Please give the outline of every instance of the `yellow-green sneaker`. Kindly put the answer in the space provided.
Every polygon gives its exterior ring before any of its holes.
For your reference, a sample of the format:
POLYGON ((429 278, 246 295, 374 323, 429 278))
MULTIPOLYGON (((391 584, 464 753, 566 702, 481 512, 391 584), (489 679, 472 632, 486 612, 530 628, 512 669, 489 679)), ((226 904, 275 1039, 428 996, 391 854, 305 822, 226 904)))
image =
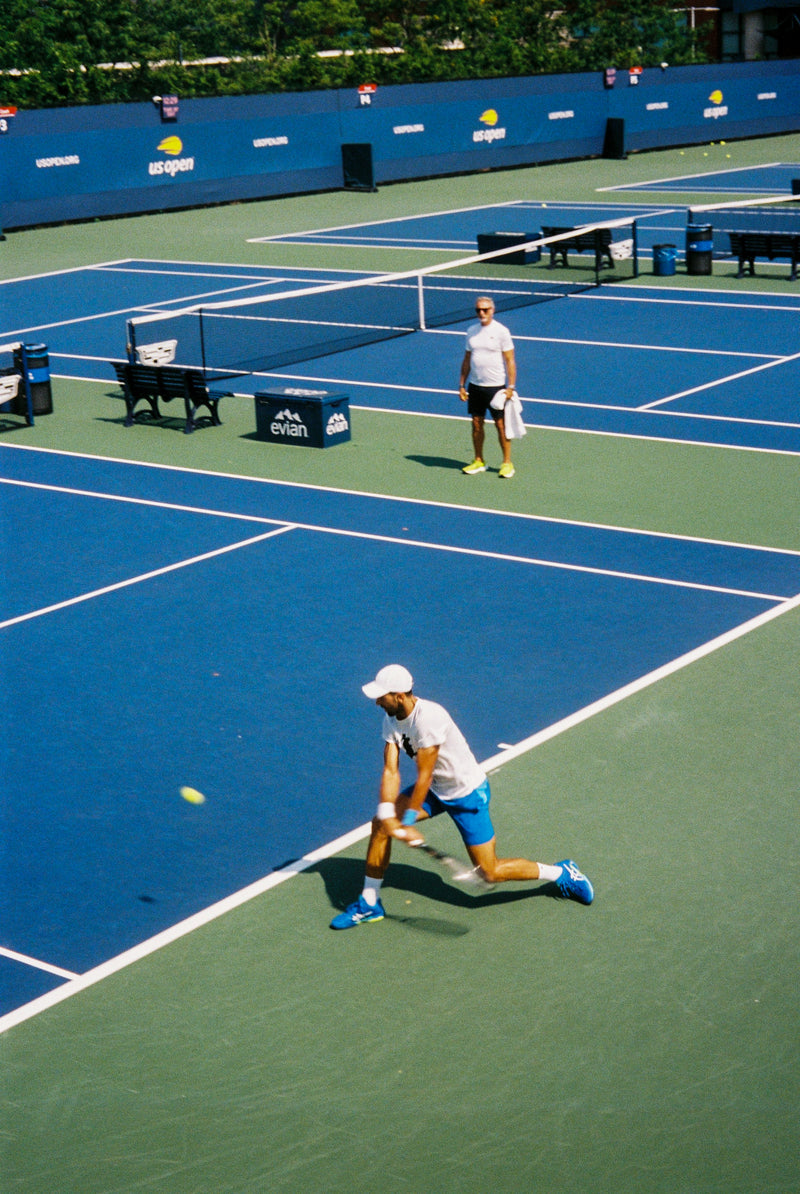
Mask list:
POLYGON ((515 475, 515 469, 512 463, 509 461, 502 464, 499 470, 499 475, 501 478, 510 479, 515 475))
POLYGON ((487 471, 486 470, 486 466, 484 461, 480 458, 476 457, 471 463, 462 468, 462 472, 467 475, 473 475, 487 471))

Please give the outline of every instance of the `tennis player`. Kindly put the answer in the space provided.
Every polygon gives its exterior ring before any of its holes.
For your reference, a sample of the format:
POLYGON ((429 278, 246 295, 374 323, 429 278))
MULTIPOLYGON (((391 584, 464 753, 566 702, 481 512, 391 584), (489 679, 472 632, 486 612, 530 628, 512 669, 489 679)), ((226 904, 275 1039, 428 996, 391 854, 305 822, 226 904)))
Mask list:
POLYGON ((492 883, 514 880, 543 880, 553 883, 560 894, 584 904, 593 902, 593 886, 570 859, 551 866, 519 858, 497 858, 495 850, 495 833, 489 812, 490 790, 486 776, 452 718, 440 704, 414 696, 412 675, 402 665, 388 665, 379 671, 374 681, 363 686, 363 692, 383 710, 384 759, 378 806, 368 847, 364 885, 361 896, 330 923, 335 930, 384 919, 385 911, 380 898, 381 887, 389 862, 393 837, 413 845, 425 841, 417 826, 424 820, 446 811, 456 824, 472 862, 486 881, 492 883), (417 777, 414 785, 401 792, 399 761, 401 748, 416 761, 417 777))
POLYGON ((472 475, 486 471, 484 456, 485 420, 486 414, 489 409, 495 422, 503 459, 499 472, 500 478, 511 479, 515 473, 510 454, 510 443, 505 431, 503 409, 497 410, 490 405, 500 389, 506 388, 506 402, 512 398, 516 381, 516 362, 513 342, 508 328, 494 318, 495 305, 492 299, 484 296, 476 299, 476 311, 479 321, 468 328, 466 338, 466 349, 461 368, 459 387, 459 395, 462 401, 467 401, 472 421, 472 436, 474 459, 462 469, 463 474, 472 475))

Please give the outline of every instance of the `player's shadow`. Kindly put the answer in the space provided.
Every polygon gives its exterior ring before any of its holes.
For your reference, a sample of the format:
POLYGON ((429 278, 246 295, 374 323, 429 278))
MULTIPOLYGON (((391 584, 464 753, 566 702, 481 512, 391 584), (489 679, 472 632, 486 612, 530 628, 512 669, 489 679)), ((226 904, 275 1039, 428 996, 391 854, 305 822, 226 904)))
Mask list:
POLYGON ((412 462, 417 463, 429 468, 448 469, 453 471, 462 469, 464 464, 462 459, 457 460, 441 456, 435 456, 415 454, 406 455, 406 459, 412 462))
MULTIPOLYGON (((393 861, 387 874, 383 890, 390 893, 393 889, 463 910, 508 904, 540 896, 560 897, 555 884, 531 885, 502 885, 490 891, 472 895, 457 885, 445 881, 437 872, 418 866, 393 861)), ((302 873, 309 875, 317 874, 321 876, 332 908, 341 911, 356 899, 363 886, 364 860, 337 857, 322 860, 302 873)))

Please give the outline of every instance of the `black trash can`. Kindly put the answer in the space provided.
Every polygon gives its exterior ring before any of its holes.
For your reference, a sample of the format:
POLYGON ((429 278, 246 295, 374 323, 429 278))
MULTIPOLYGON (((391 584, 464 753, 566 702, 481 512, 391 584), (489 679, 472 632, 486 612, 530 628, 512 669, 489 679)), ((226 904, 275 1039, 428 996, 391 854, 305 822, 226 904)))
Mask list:
POLYGON ((709 225, 695 225, 689 224, 687 228, 686 237, 686 270, 688 275, 712 275, 713 239, 713 227, 709 225))
POLYGON ((270 391, 255 392, 256 437, 264 441, 294 446, 325 448, 350 440, 351 436, 349 397, 343 394, 297 388, 277 388, 270 391))
MULTIPOLYGON (((22 344, 14 352, 15 367, 23 377, 23 384, 26 379, 30 390, 33 416, 53 413, 53 406, 48 351, 47 344, 22 344)), ((22 384, 17 399, 19 413, 26 413, 26 404, 24 388, 22 384)))

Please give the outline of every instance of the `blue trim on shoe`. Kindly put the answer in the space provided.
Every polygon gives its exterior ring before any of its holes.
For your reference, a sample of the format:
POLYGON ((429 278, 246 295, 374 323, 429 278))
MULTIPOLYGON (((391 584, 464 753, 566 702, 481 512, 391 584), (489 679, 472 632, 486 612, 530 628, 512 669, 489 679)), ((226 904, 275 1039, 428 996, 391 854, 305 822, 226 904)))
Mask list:
POLYGON ((357 926, 362 923, 377 922, 384 919, 385 911, 380 899, 374 907, 370 905, 364 900, 363 896, 359 896, 358 900, 347 907, 344 911, 332 919, 330 927, 339 930, 357 926))
POLYGON ((573 899, 585 905, 591 904, 594 897, 594 891, 591 883, 588 879, 579 869, 573 860, 566 859, 557 864, 562 867, 562 874, 554 883, 563 897, 573 899))

